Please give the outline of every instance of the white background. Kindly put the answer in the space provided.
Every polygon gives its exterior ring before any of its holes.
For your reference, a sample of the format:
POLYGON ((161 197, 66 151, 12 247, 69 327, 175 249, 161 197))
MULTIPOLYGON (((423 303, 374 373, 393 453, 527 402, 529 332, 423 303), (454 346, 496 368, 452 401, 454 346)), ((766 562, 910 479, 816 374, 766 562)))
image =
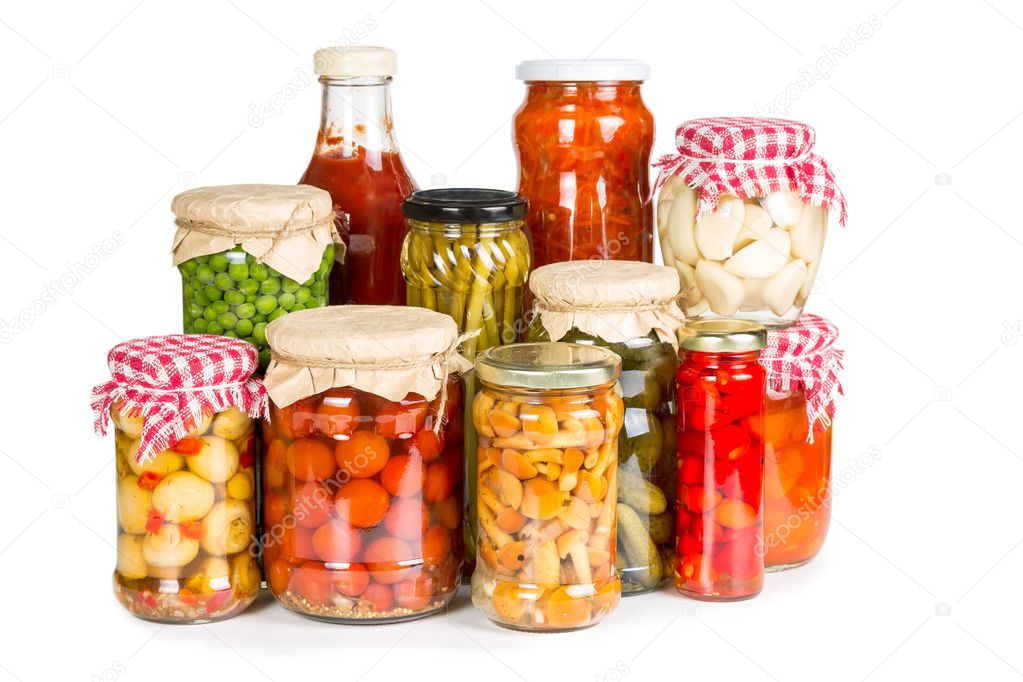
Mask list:
POLYGON ((1019 179, 1023 94, 1017 83, 1023 49, 1023 7, 1009 1, 939 3, 914 0, 859 2, 479 2, 279 2, 127 0, 103 3, 5 3, 0 12, 1 291, 0 582, 3 587, 0 680, 358 679, 615 680, 691 679, 1009 679, 1023 675, 1020 619, 1023 528, 1019 379, 1023 364, 1018 275, 1023 252, 1019 179), (180 284, 169 258, 172 195, 190 186, 245 182, 294 183, 307 165, 318 123, 319 89, 308 72, 314 48, 346 41, 396 47, 401 67, 393 88, 396 126, 407 162, 421 185, 515 186, 509 119, 524 94, 512 71, 520 59, 551 57, 641 57, 653 67, 643 95, 658 121, 657 154, 671 150, 675 124, 693 116, 760 113, 781 94, 786 114, 817 126, 819 153, 829 160, 850 202, 850 224, 829 233, 818 289, 807 308, 836 320, 847 352, 846 399, 838 415, 835 445, 836 504, 831 535, 819 559, 803 569, 769 577, 762 597, 741 604, 705 605, 666 592, 629 600, 594 629, 566 635, 521 635, 492 626, 461 596, 447 614, 409 624, 344 628, 306 621, 266 599, 236 619, 207 627, 157 626, 131 618, 110 595, 115 540, 113 442, 94 439, 87 389, 106 378, 105 352, 121 339, 180 330, 180 284), (816 63, 830 74, 799 79, 803 68, 816 63), (19 315, 30 330, 12 329, 19 315))

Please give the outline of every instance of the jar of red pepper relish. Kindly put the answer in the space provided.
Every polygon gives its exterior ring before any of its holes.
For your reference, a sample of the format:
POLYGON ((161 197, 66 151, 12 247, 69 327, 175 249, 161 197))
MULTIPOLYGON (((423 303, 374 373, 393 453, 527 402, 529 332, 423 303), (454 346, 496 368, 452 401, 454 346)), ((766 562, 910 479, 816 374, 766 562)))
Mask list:
POLYGON ((679 406, 677 442, 678 478, 675 585, 680 592, 694 598, 719 602, 753 597, 762 590, 764 571, 763 540, 763 482, 764 448, 762 441, 751 436, 753 424, 763 423, 766 375, 757 359, 766 342, 766 329, 759 324, 736 320, 707 320, 688 323, 680 333, 681 362, 676 375, 679 406))
POLYGON ((590 259, 652 261, 653 221, 649 179, 649 158, 654 132, 653 118, 641 98, 640 86, 649 75, 649 66, 636 60, 537 60, 520 63, 515 74, 527 84, 526 98, 514 118, 514 139, 519 161, 519 192, 530 201, 526 227, 532 241, 534 268, 556 262, 590 259))
POLYGON ((348 250, 343 267, 335 267, 330 276, 329 299, 332 304, 352 303, 356 304, 401 305, 405 303, 405 284, 400 268, 400 254, 407 228, 401 204, 417 187, 402 159, 394 131, 390 98, 390 84, 396 69, 395 51, 383 47, 348 46, 318 50, 315 55, 314 68, 323 86, 321 123, 313 156, 300 182, 323 189, 330 193, 336 210, 346 218, 339 230, 348 250))

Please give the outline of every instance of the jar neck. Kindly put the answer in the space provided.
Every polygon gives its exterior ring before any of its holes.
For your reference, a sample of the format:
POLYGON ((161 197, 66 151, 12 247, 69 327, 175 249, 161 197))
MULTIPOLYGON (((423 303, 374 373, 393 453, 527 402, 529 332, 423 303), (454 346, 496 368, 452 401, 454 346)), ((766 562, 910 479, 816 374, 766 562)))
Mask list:
POLYGON ((317 138, 316 153, 342 158, 362 156, 360 149, 384 152, 396 152, 398 148, 394 132, 390 96, 391 77, 321 78, 322 90, 320 131, 317 138))
POLYGON ((683 350, 679 353, 682 361, 706 366, 714 366, 757 363, 759 360, 760 351, 753 351, 734 353, 713 353, 683 350))
POLYGON ((643 81, 526 81, 528 99, 540 98, 561 97, 570 98, 585 98, 606 101, 620 100, 618 101, 641 100, 640 89, 643 81))

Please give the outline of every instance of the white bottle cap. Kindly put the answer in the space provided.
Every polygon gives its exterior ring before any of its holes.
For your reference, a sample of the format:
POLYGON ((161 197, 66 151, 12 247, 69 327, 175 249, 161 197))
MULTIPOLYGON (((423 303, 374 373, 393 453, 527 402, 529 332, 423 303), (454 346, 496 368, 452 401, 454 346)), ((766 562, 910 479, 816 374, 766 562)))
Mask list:
POLYGON ((369 76, 386 77, 396 73, 396 53, 390 48, 370 46, 354 46, 345 48, 330 48, 320 49, 315 52, 313 68, 317 75, 329 78, 347 78, 369 76))
POLYGON ((516 68, 516 78, 525 81, 567 81, 588 82, 611 81, 644 81, 649 78, 650 68, 648 64, 638 60, 610 59, 577 60, 559 59, 529 60, 520 63, 516 68))

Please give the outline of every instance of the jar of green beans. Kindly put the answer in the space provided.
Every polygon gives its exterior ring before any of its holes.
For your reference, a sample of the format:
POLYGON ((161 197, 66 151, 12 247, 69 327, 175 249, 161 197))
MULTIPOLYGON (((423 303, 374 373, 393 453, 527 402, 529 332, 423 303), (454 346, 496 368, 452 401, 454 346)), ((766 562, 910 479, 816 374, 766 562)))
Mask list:
MULTIPOLYGON (((479 334, 463 343, 462 354, 471 361, 486 348, 513 343, 526 331, 521 327, 523 294, 530 267, 529 245, 523 230, 527 201, 515 192, 487 189, 445 188, 414 192, 402 206, 409 228, 402 248, 401 265, 406 284, 407 305, 422 307, 451 315, 462 333, 478 330, 479 334)), ((465 417, 466 507, 464 530, 466 547, 476 547, 475 530, 476 439, 470 413, 465 417)), ((467 408, 471 405, 476 386, 472 375, 467 377, 467 408)), ((466 556, 467 574, 471 573, 473 556, 466 556)))

